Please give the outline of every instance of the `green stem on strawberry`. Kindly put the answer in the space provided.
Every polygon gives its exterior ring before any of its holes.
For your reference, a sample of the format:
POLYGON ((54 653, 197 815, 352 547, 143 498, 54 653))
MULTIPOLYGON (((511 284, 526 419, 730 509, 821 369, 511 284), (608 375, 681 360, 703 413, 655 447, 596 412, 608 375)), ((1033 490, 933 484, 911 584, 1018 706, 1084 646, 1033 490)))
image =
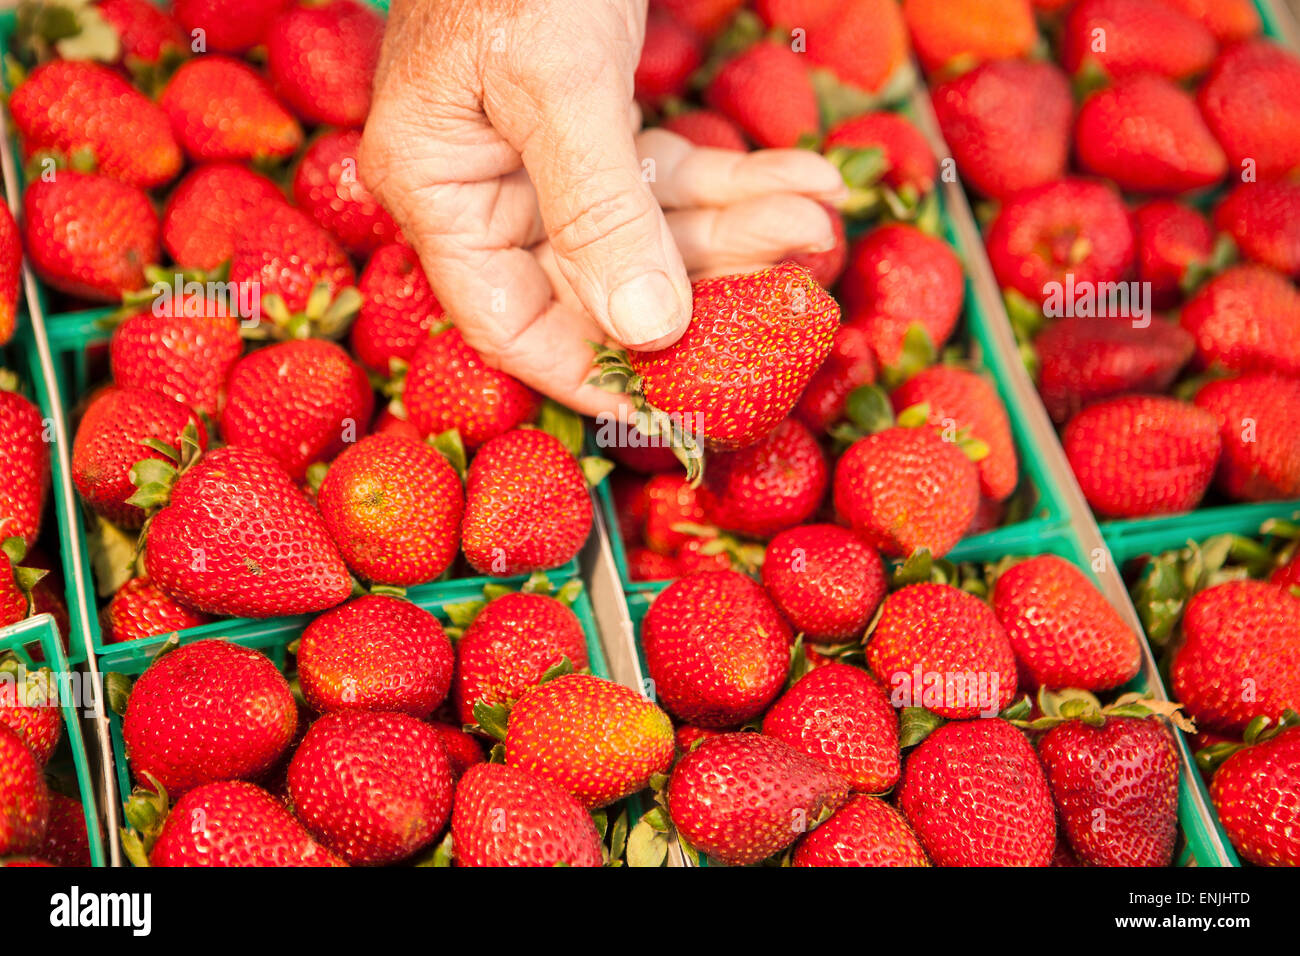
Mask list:
POLYGON ((1265 742, 1275 737, 1284 730, 1300 724, 1300 714, 1290 708, 1283 712, 1281 719, 1275 722, 1263 715, 1257 716, 1247 726, 1241 743, 1227 741, 1213 744, 1198 751, 1195 756, 1198 767, 1206 776, 1211 776, 1226 759, 1246 747, 1265 742))
POLYGON ((129 826, 120 830, 123 850, 133 865, 137 867, 150 867, 149 855, 160 833, 169 810, 169 800, 165 787, 154 777, 145 770, 144 775, 152 788, 137 786, 124 806, 124 815, 129 826))

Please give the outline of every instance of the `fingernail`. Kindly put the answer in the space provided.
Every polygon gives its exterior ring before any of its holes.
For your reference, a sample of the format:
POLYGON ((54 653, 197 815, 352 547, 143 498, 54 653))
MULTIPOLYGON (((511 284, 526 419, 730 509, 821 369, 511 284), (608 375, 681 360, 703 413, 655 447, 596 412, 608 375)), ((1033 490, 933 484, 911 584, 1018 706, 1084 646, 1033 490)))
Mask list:
POLYGON ((619 286, 610 295, 608 305, 610 321, 616 335, 624 345, 634 346, 653 342, 678 330, 688 317, 687 308, 666 274, 661 271, 652 271, 619 286))

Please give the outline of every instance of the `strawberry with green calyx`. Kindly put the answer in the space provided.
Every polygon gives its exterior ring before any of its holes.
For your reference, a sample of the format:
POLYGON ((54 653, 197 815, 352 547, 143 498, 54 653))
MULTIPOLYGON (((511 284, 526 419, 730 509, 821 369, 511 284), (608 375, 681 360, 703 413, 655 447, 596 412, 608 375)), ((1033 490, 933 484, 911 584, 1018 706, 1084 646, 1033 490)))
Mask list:
POLYGON ((0 857, 33 853, 41 847, 48 827, 50 808, 49 792, 37 760, 17 733, 6 725, 0 725, 0 857))
POLYGON ((922 199, 933 191, 938 172, 935 157, 926 139, 912 123, 897 113, 878 111, 856 116, 837 125, 830 130, 822 147, 827 159, 839 168, 850 190, 850 197, 841 209, 850 218, 870 218, 883 211, 900 220, 915 219, 922 199))
POLYGON ((703 280, 694 284, 693 316, 685 333, 673 346, 653 352, 598 349, 596 360, 601 372, 592 383, 630 395, 640 412, 634 423, 646 435, 669 434, 693 481, 701 475, 703 449, 734 450, 750 445, 771 431, 792 409, 803 389, 830 350, 839 315, 838 306, 805 269, 790 263, 746 275, 703 280))
POLYGON ((1247 727, 1242 744, 1221 744, 1198 753, 1197 758, 1202 767, 1213 772, 1210 784, 1210 794, 1218 817, 1235 848, 1247 861, 1261 866, 1300 865, 1300 837, 1294 827, 1300 790, 1300 715, 1288 709, 1275 724, 1264 718, 1257 718, 1247 727))
POLYGON ((673 557, 675 572, 668 577, 683 576, 701 571, 718 570, 734 570, 755 578, 764 561, 764 548, 761 543, 743 540, 707 525, 700 526, 681 524, 678 529, 690 535, 676 551, 673 557))
POLYGON ((855 794, 847 803, 813 831, 802 838, 794 849, 791 865, 797 867, 818 867, 833 866, 856 867, 900 866, 921 867, 930 865, 924 849, 902 814, 885 800, 867 794, 855 794))
POLYGON ((858 323, 846 322, 836 330, 830 354, 808 383, 795 408, 794 415, 816 434, 821 435, 843 421, 848 396, 858 387, 876 382, 877 368, 872 340, 868 330, 858 323))
POLYGON ((41 767, 47 764, 62 738, 63 722, 53 672, 46 668, 31 670, 26 668, 13 656, 0 661, 0 724, 7 725, 25 744, 41 767))
POLYGON ((233 256, 237 240, 245 227, 255 223, 263 211, 285 204, 285 197, 280 187, 269 178, 237 162, 226 161, 200 164, 185 175, 167 197, 162 219, 162 242, 169 256, 181 269, 214 272, 233 256))
MULTIPOLYGON (((3 553, 0 557, 0 627, 4 627, 22 620, 36 613, 33 591, 48 572, 40 568, 28 567, 21 564, 27 553, 27 545, 21 537, 13 536, 4 539, 0 549, 3 553)), ((9 522, 0 522, 2 526, 9 522)))
POLYGON ((1234 248, 1239 249, 1243 258, 1263 264, 1293 278, 1300 278, 1300 235, 1295 224, 1300 220, 1300 183, 1280 178, 1259 182, 1244 182, 1236 186, 1215 209, 1214 218, 1216 228, 1228 235, 1234 248))
POLYGON ((691 533, 685 527, 699 528, 706 524, 704 509, 700 501, 700 492, 682 473, 659 473, 645 481, 638 497, 637 507, 644 515, 641 535, 650 549, 663 555, 673 555, 690 539, 691 533))

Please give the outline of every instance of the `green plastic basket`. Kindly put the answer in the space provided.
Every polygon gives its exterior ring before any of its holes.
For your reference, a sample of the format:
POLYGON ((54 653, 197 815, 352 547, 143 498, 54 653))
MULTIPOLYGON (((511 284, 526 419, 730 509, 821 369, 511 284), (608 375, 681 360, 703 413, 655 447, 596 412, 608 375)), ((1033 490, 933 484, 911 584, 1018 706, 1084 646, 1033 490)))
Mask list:
MULTIPOLYGON (((1175 733, 1180 760, 1178 818, 1182 842, 1176 858, 1179 865, 1213 866, 1240 865, 1230 843, 1213 814, 1209 798, 1184 734, 1175 733)), ((1032 542, 1024 542, 1009 548, 983 542, 971 547, 961 561, 994 562, 1011 555, 1029 557, 1040 554, 1053 554, 1071 562, 1085 572, 1094 583, 1098 583, 1098 576, 1077 537, 1067 528, 1060 528, 1032 542)), ((668 582, 654 582, 650 588, 628 596, 629 614, 636 633, 636 648, 643 672, 648 675, 640 639, 641 624, 656 596, 668 586, 668 582)), ((1146 692, 1153 689, 1140 674, 1120 691, 1125 692, 1146 692)))
MULTIPOLYGON (((105 867, 105 849, 99 821, 96 788, 82 734, 80 712, 70 694, 60 693, 60 702, 63 718, 64 736, 46 771, 58 777, 75 778, 88 832, 91 866, 105 867)), ((74 671, 63 649, 62 639, 53 618, 48 614, 41 614, 0 630, 0 652, 13 651, 26 668, 47 667, 52 671, 61 689, 65 686, 61 678, 69 674, 68 688, 78 688, 85 671, 74 671)))

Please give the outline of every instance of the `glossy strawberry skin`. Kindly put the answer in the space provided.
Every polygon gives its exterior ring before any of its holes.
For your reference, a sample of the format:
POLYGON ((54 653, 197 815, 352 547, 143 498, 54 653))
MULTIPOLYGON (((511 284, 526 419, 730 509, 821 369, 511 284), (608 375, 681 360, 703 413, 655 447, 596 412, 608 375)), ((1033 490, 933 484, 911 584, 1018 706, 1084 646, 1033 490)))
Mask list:
POLYGON ((511 710, 505 744, 507 765, 525 769, 573 794, 587 809, 598 809, 645 788, 653 775, 668 771, 675 752, 672 722, 665 712, 637 692, 600 677, 571 673, 527 690, 511 710))
POLYGON ((795 848, 791 864, 796 867, 837 867, 930 866, 929 861, 922 846, 901 813, 882 799, 864 794, 855 794, 848 802, 817 828, 802 838, 795 848))
POLYGON ((39 852, 40 856, 55 866, 70 867, 88 867, 92 865, 84 807, 80 801, 51 790, 49 821, 44 841, 39 852))
POLYGON ((515 429, 493 439, 478 450, 467 473, 462 545, 467 560, 481 575, 506 576, 556 568, 574 558, 586 540, 593 522, 591 497, 578 462, 556 438, 537 429, 515 429))
POLYGON ((684 524, 703 525, 707 519, 699 492, 682 473, 654 475, 645 482, 640 497, 639 507, 644 515, 642 526, 644 539, 648 547, 654 551, 667 556, 675 554, 691 537, 686 531, 679 530, 677 526, 684 524))
POLYGON ((454 725, 430 721, 430 726, 438 732, 447 751, 454 780, 459 780, 469 768, 486 760, 479 738, 454 725))
POLYGON ((146 785, 152 775, 173 797, 202 784, 226 780, 255 778, 270 768, 287 748, 297 726, 297 710, 287 681, 271 661, 259 652, 218 640, 204 640, 177 648, 156 659, 133 685, 121 727, 128 761, 137 780, 146 785))
POLYGON ((587 811, 577 800, 553 784, 516 767, 485 763, 469 768, 457 784, 451 822, 455 866, 601 866, 603 857, 599 835, 587 811))
POLYGON ((906 760, 898 793, 898 805, 918 835, 934 864, 941 866, 1046 866, 1051 860, 1055 843, 1054 809, 1051 792, 1036 753, 1020 731, 999 718, 944 724, 924 739, 906 760))
POLYGON ((24 680, 8 679, 0 683, 0 723, 7 726, 18 735, 42 768, 48 763, 62 738, 63 730, 63 718, 58 699, 58 689, 53 673, 46 669, 25 672, 24 680))
POLYGON ((684 427, 702 432, 706 446, 714 450, 734 450, 750 445, 772 430, 791 410, 811 377, 829 352, 840 314, 837 305, 806 269, 787 263, 754 274, 702 280, 693 285, 693 315, 685 334, 675 344, 655 352, 629 352, 630 365, 642 377, 645 399, 650 405, 670 415, 681 416, 684 427))
POLYGON ((1153 74, 1175 81, 1183 81, 1202 73, 1210 66, 1217 52, 1215 38, 1205 26, 1162 0, 1083 0, 1072 7, 1065 21, 1062 43, 1062 63, 1069 72, 1076 73, 1087 64, 1098 66, 1108 76, 1119 79, 1139 74, 1153 74), (1098 30, 1106 42, 1098 44, 1098 30))
POLYGON ((160 104, 167 115, 174 134, 190 158, 196 162, 231 160, 261 160, 286 158, 296 152, 303 142, 303 131, 295 119, 276 100, 267 81, 242 61, 219 55, 209 55, 189 60, 176 71, 161 95, 160 104))
POLYGON ((205 784, 187 792, 170 811, 150 853, 150 865, 157 867, 211 866, 337 867, 346 865, 340 858, 319 844, 293 816, 281 801, 254 784, 242 781, 224 781, 205 784))
POLYGON ((730 865, 745 865, 758 862, 788 847, 810 827, 826 809, 835 810, 849 799, 848 783, 817 760, 766 734, 730 733, 707 739, 677 763, 667 787, 668 812, 678 832, 690 845, 710 857, 730 865))
POLYGON ((293 0, 175 0, 172 4, 173 14, 189 34, 198 29, 203 31, 207 50, 223 53, 240 53, 263 42, 274 18, 291 4, 293 0))
POLYGON ((137 576, 122 584, 101 614, 101 628, 105 642, 120 642, 138 640, 200 626, 211 621, 209 616, 187 607, 169 596, 146 578, 137 576))
POLYGON ((1075 853, 1089 866, 1169 866, 1172 861, 1177 830, 1179 768, 1177 755, 1170 733, 1157 718, 1108 717, 1100 728, 1072 719, 1047 731, 1037 745, 1066 835, 1075 853))
POLYGON ((1300 292, 1283 276, 1261 265, 1245 264, 1229 268, 1206 283, 1185 306, 1180 317, 1180 325, 1195 337, 1198 364, 1207 368, 1217 367, 1234 372, 1275 371, 1290 375, 1300 375, 1300 292))
POLYGON ((920 61, 927 71, 938 71, 957 61, 961 63, 979 63, 987 60, 1012 59, 1026 56, 1038 37, 1029 0, 903 0, 902 10, 920 61))
POLYGON ((1300 836, 1295 825, 1300 814, 1300 728, 1293 727, 1264 742, 1249 746, 1231 756, 1219 767, 1210 783, 1210 793, 1219 819, 1237 851, 1249 862, 1261 866, 1300 865, 1300 836))
POLYGON ((317 616, 304 630, 297 653, 298 673, 305 701, 320 713, 348 710, 394 711, 425 719, 444 701, 450 687, 454 664, 453 650, 436 617, 427 611, 404 600, 384 595, 365 595, 317 616))
POLYGON ((876 111, 862 114, 842 122, 828 132, 823 148, 828 151, 836 147, 863 149, 875 148, 883 151, 886 168, 882 180, 896 190, 910 189, 916 196, 923 196, 932 190, 938 173, 937 163, 928 142, 916 127, 900 114, 887 111, 876 111))
POLYGON ((321 5, 294 5, 273 21, 266 37, 268 67, 278 95, 307 123, 347 127, 361 127, 370 108, 371 89, 384 30, 384 19, 369 6, 349 0, 332 0, 321 5))
POLYGON ((1062 434, 1063 445, 1078 483, 1095 511, 1108 517, 1138 517, 1191 510, 1201 501, 1213 477, 1221 448, 1215 416, 1189 403, 1162 396, 1128 395, 1100 401, 1073 417, 1062 434))
POLYGON ((299 161, 293 177, 293 193, 297 206, 308 211, 319 224, 333 235, 348 252, 357 257, 368 256, 383 245, 399 240, 400 232, 392 218, 363 185, 357 172, 356 156, 361 136, 359 130, 336 130, 319 135, 308 147, 299 161))
POLYGON ((149 577, 169 595, 204 613, 259 617, 324 610, 346 599, 352 591, 347 569, 313 507, 278 463, 262 452, 228 446, 206 454, 176 481, 169 503, 153 517, 145 553, 145 568, 149 577))
POLYGON ((708 728, 733 728, 761 714, 781 691, 788 666, 791 632, 773 603, 756 583, 735 571, 698 572, 680 579, 657 596, 642 624, 641 637, 648 675, 654 683, 657 701, 677 719, 708 728))
POLYGON ((1294 94, 1300 79, 1300 60, 1289 51, 1266 40, 1252 40, 1224 49, 1200 89, 1198 99, 1207 124, 1224 148, 1234 172, 1252 171, 1260 178, 1289 174, 1300 166, 1300 104, 1294 94))
POLYGON ((237 240, 230 265, 230 281, 234 283, 257 283, 262 298, 274 295, 282 299, 290 314, 304 312, 314 288, 323 284, 333 298, 343 289, 355 285, 355 273, 350 259, 330 234, 304 213, 287 205, 264 208, 258 229, 247 231, 237 240))
POLYGON ((900 767, 897 718, 886 694, 869 674, 850 665, 834 662, 808 672, 775 702, 763 718, 762 731, 817 759, 847 780, 856 792, 879 794, 891 790, 897 781, 900 767))
POLYGON ((1172 692, 1202 729, 1242 732, 1253 717, 1263 715, 1277 721, 1286 708, 1296 708, 1300 695, 1300 602, 1280 587, 1267 582, 1244 580, 1224 583, 1199 592, 1188 602, 1182 623, 1183 643, 1175 652, 1170 672, 1172 692))
POLYGON ((883 565, 878 554, 851 530, 828 524, 815 524, 792 528, 777 535, 768 546, 762 569, 762 583, 795 631, 803 634, 806 641, 831 643, 860 637, 885 594, 887 584, 883 565))
POLYGON ((1159 310, 1175 307, 1183 298, 1181 286, 1190 265, 1210 262, 1214 249, 1214 232, 1204 216, 1195 210, 1174 200, 1156 199, 1139 206, 1134 212, 1137 246, 1138 280, 1151 283, 1151 304, 1159 310))
POLYGON ((212 270, 231 259, 238 239, 246 229, 251 228, 263 211, 285 204, 285 198, 279 187, 268 178, 236 162, 225 161, 207 163, 194 168, 180 181, 168 197, 162 217, 162 242, 169 256, 183 268, 212 270))
POLYGON ((16 392, 0 390, 0 431, 7 439, 0 447, 0 514, 9 519, 0 529, 0 535, 21 537, 29 548, 35 544, 40 532, 45 501, 50 481, 50 447, 45 438, 45 425, 40 410, 29 400, 16 392))
POLYGON ((1219 425, 1222 451, 1215 480, 1219 489, 1234 499, 1252 501, 1293 498, 1300 495, 1300 379, 1275 374, 1250 374, 1208 382, 1196 395, 1195 404, 1215 417, 1219 425))
POLYGON ((50 797, 39 764, 18 735, 7 726, 0 725, 0 856, 20 855, 34 852, 40 848, 47 830, 50 812, 50 797))
POLYGON ((394 359, 408 362, 443 315, 443 309, 435 297, 416 255, 408 246, 392 242, 376 250, 369 260, 357 284, 364 300, 351 329, 351 347, 358 361, 369 371, 386 376, 393 372, 391 364, 394 359))
POLYGON ((1230 235, 1246 258, 1270 267, 1295 279, 1300 279, 1300 184, 1290 180, 1280 179, 1261 182, 1240 183, 1217 207, 1214 217, 1216 228, 1230 235))
POLYGON ((732 118, 759 147, 794 147, 804 135, 818 133, 820 123, 816 96, 805 61, 787 46, 776 42, 762 41, 728 60, 709 85, 705 94, 707 105, 732 118))
POLYGON ((856 388, 874 383, 878 371, 873 344, 873 326, 869 321, 845 322, 835 332, 831 351, 823 364, 812 377, 795 407, 794 415, 816 434, 820 435, 844 419, 848 398, 856 388))
POLYGON ((353 865, 380 865, 405 859, 433 840, 450 816, 454 786, 448 754, 436 729, 406 714, 348 711, 323 715, 309 729, 289 765, 288 785, 295 813, 313 836, 353 865))
POLYGON ((662 128, 682 136, 697 146, 746 152, 749 148, 742 130, 729 118, 714 110, 700 109, 679 114, 664 121, 662 128))

